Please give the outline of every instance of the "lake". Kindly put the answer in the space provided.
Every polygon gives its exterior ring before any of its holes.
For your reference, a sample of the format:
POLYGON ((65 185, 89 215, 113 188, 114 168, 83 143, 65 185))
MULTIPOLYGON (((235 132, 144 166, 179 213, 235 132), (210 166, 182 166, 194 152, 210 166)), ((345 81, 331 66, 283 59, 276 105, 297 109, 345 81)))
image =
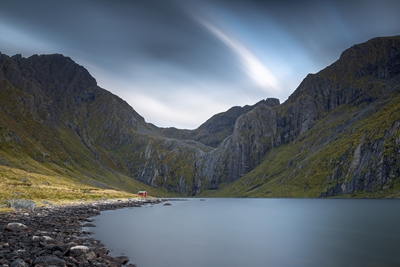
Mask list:
POLYGON ((260 267, 270 266, 274 267, 381 266, 400 266, 400 200, 323 199, 207 199, 203 202, 198 199, 189 199, 185 201, 169 201, 173 206, 163 206, 163 203, 136 208, 107 211, 96 217, 94 223, 97 227, 88 229, 94 233, 94 238, 101 240, 111 252, 112 256, 128 256, 131 262, 140 267, 227 267, 243 266, 260 267))

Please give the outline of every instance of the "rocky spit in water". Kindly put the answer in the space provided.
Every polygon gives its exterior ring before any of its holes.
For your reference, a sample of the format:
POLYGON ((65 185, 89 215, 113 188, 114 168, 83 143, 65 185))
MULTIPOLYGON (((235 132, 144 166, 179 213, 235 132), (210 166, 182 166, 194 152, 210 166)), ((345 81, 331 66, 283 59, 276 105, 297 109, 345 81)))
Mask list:
POLYGON ((147 200, 109 201, 103 201, 86 204, 82 204, 67 206, 48 206, 27 212, 23 211, 6 213, 0 213, 0 266, 5 267, 22 267, 33 266, 37 267, 46 266, 58 266, 62 267, 69 266, 136 266, 129 262, 128 258, 123 256, 117 257, 112 257, 108 255, 108 251, 101 242, 90 237, 91 233, 83 230, 83 227, 94 227, 91 223, 93 217, 100 214, 100 211, 131 207, 139 207, 145 204, 159 203, 163 201, 162 199, 145 199, 147 200))

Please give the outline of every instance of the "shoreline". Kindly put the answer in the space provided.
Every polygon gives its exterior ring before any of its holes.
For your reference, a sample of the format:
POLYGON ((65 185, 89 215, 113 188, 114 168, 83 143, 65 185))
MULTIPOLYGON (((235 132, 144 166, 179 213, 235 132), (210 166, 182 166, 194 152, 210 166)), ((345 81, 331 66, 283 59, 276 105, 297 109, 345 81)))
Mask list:
POLYGON ((147 198, 149 199, 115 200, 109 200, 87 203, 62 206, 51 206, 41 207, 29 212, 12 212, 0 213, 0 266, 18 267, 37 266, 58 266, 63 267, 68 266, 134 266, 127 257, 123 256, 112 257, 108 255, 109 251, 100 240, 96 240, 91 237, 92 233, 88 231, 84 231, 82 227, 93 227, 92 218, 100 214, 101 211, 135 207, 140 207, 147 204, 156 204, 167 200, 166 199, 156 198, 147 198))

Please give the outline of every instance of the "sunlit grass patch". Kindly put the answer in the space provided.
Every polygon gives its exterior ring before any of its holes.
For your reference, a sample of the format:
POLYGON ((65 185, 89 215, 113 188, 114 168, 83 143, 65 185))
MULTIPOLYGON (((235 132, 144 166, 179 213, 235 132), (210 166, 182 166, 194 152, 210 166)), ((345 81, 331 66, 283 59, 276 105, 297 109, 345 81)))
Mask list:
MULTIPOLYGON (((79 202, 94 201, 102 199, 121 199, 134 198, 138 197, 137 195, 123 191, 108 189, 102 189, 87 185, 76 179, 64 176, 48 175, 34 173, 15 168, 0 165, 0 204, 6 204, 8 200, 21 198, 28 199, 35 201, 38 207, 45 205, 45 203, 51 203, 57 205, 69 204, 79 202)), ((2 209, 6 210, 4 207, 2 209)))

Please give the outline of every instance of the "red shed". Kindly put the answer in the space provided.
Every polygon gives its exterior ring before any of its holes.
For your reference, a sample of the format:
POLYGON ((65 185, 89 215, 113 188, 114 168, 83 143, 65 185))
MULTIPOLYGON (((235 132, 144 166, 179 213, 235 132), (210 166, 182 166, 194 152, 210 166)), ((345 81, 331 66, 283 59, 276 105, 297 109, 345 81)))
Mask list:
POLYGON ((147 196, 147 191, 139 191, 138 194, 140 196, 146 198, 147 196))

